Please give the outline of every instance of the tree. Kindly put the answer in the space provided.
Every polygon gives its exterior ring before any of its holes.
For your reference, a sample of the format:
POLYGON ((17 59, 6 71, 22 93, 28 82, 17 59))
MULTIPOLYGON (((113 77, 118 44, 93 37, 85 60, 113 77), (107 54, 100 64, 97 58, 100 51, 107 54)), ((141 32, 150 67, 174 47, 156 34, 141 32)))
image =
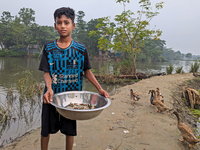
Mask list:
POLYGON ((183 58, 184 60, 185 54, 182 53, 181 56, 182 60, 183 58))
POLYGON ((145 39, 143 43, 145 44, 143 45, 145 46, 141 47, 141 51, 137 56, 137 60, 145 62, 146 61, 163 61, 163 57, 159 56, 163 53, 164 45, 167 43, 163 40, 158 40, 160 39, 155 40, 150 38, 146 38, 148 39, 145 39))
POLYGON ((175 52, 176 60, 181 60, 181 58, 182 56, 180 51, 176 51, 178 52, 175 52))
POLYGON ((76 15, 77 16, 76 23, 76 27, 74 31, 72 33, 72 38, 73 36, 74 40, 76 40, 85 44, 88 50, 89 55, 97 55, 98 51, 97 44, 98 46, 98 38, 101 36, 97 35, 93 36, 92 38, 88 35, 90 31, 94 30, 98 30, 94 27, 98 24, 98 19, 92 19, 88 22, 84 21, 83 19, 85 15, 86 14, 82 11, 78 11, 76 15))
POLYGON ((43 45, 47 43, 49 41, 55 40, 54 39, 59 37, 59 34, 55 31, 54 27, 48 26, 40 26, 36 24, 33 24, 30 29, 31 29, 32 32, 31 33, 29 40, 29 45, 38 45, 41 51, 42 51, 42 49, 43 45))
POLYGON ((94 27, 98 24, 98 19, 91 19, 87 24, 87 32, 88 42, 85 44, 87 44, 88 52, 90 55, 96 55, 94 56, 98 55, 98 50, 97 46, 98 44, 98 40, 100 37, 101 36, 97 34, 92 37, 88 37, 90 36, 88 35, 90 31, 95 31, 98 29, 94 27))
POLYGON ((72 37, 76 40, 85 44, 86 42, 87 44, 87 36, 86 23, 83 19, 85 15, 86 14, 82 11, 78 11, 76 15, 77 17, 76 22, 77 20, 76 24, 76 27, 74 31, 73 32, 72 37))
MULTIPOLYGON (((117 26, 113 27, 108 17, 104 17, 100 19, 100 23, 97 25, 98 31, 100 34, 101 32, 101 37, 99 38, 98 47, 101 49, 107 50, 111 48, 116 51, 117 50, 123 51, 129 53, 133 63, 133 67, 132 74, 134 74, 137 78, 136 73, 136 66, 135 62, 137 54, 140 53, 143 43, 144 39, 151 38, 157 40, 160 35, 161 35, 161 31, 159 30, 152 30, 147 28, 149 24, 153 17, 157 16, 159 14, 158 10, 162 8, 163 8, 163 2, 157 3, 155 6, 156 10, 153 12, 151 8, 151 5, 150 0, 140 0, 139 2, 141 9, 141 11, 137 11, 138 16, 134 17, 135 14, 131 11, 130 10, 126 11, 125 10, 120 14, 122 15, 116 15, 114 19, 116 22, 117 26), (108 39, 108 35, 113 35, 112 38, 108 39), (143 15, 146 17, 143 21, 142 19, 143 15)), ((115 1, 118 3, 123 2, 121 3, 129 2, 129 0, 119 0, 115 1)), ((95 31, 90 33, 91 36, 97 34, 95 31)))
POLYGON ((4 11, 0 19, 0 41, 1 47, 7 50, 17 51, 22 48, 25 49, 30 45, 39 45, 40 49, 42 49, 42 46, 48 41, 54 40, 58 35, 54 28, 49 26, 39 26, 38 24, 34 23, 35 21, 35 16, 34 18, 35 11, 30 8, 21 8, 17 16, 11 16, 10 12, 4 11))
POLYGON ((164 47, 163 52, 164 53, 160 55, 164 57, 168 60, 181 60, 184 55, 183 53, 182 55, 180 51, 175 52, 172 48, 168 48, 164 47))
POLYGON ((31 35, 31 31, 30 29, 32 25, 35 21, 35 16, 34 18, 35 12, 33 9, 29 8, 23 8, 25 7, 21 8, 19 12, 18 11, 19 17, 19 18, 21 22, 24 26, 23 36, 21 38, 23 47, 27 47, 29 44, 29 40, 27 39, 29 39, 31 35))
POLYGON ((188 53, 184 56, 189 59, 192 58, 192 54, 190 53, 188 53))
POLYGON ((35 15, 35 11, 30 8, 21 8, 19 12, 18 11, 19 17, 21 21, 26 27, 31 25, 31 24, 35 22, 35 17, 32 15, 35 15))
POLYGON ((24 44, 25 44, 24 42, 26 37, 25 33, 24 29, 25 31, 25 27, 24 25, 20 23, 20 18, 16 16, 15 17, 15 18, 12 22, 11 26, 12 38, 14 42, 14 45, 12 45, 16 48, 14 49, 24 48, 24 44))
POLYGON ((2 14, 0 21, 0 39, 1 47, 7 49, 8 49, 10 45, 11 47, 14 43, 12 39, 12 34, 11 30, 12 18, 14 18, 14 16, 11 16, 10 12, 6 11, 5 10, 2 14))

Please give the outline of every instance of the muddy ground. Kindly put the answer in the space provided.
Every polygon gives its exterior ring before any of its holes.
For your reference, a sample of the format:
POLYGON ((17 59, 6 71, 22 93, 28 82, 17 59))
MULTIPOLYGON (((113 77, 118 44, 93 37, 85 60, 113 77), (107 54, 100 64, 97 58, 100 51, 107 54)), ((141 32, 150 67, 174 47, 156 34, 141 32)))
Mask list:
MULTIPOLYGON (((137 82, 137 83, 125 86, 117 90, 114 95, 110 96, 111 105, 103 111, 100 115, 93 119, 84 121, 78 121, 77 126, 78 134, 75 138, 73 150, 196 150, 200 149, 198 145, 193 148, 189 148, 187 142, 181 142, 177 139, 182 138, 180 132, 177 128, 177 118, 169 112, 161 113, 156 113, 157 109, 150 107, 150 95, 148 91, 159 87, 161 92, 164 97, 164 103, 171 109, 177 109, 179 112, 184 123, 189 125, 193 129, 197 125, 194 121, 194 117, 190 115, 190 113, 184 102, 182 102, 181 95, 181 90, 184 85, 184 81, 196 78, 190 72, 185 74, 177 74, 162 76, 157 76, 137 82), (141 93, 140 100, 133 105, 130 96, 130 89, 141 93)), ((40 150, 40 128, 32 131, 19 138, 13 142, 1 148, 3 150, 10 150, 14 149, 19 150, 40 150)), ((50 150, 63 150, 65 144, 64 142, 65 138, 60 132, 51 136, 49 147, 50 150)))

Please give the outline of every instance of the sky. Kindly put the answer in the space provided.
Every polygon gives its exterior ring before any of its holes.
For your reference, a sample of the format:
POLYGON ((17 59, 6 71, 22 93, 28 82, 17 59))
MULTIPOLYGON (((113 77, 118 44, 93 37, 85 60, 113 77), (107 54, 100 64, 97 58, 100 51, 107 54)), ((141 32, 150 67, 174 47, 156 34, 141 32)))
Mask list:
MULTIPOLYGON (((160 14, 152 19, 150 23, 150 28, 160 29, 162 31, 161 40, 166 40, 166 48, 171 48, 175 51, 179 51, 184 54, 188 53, 192 53, 194 55, 200 55, 200 31, 199 27, 200 23, 200 10, 199 8, 200 4, 200 0, 163 0, 165 6, 159 12, 160 14)), ((85 13, 85 17, 83 18, 85 21, 89 21, 92 19, 97 19, 97 18, 110 16, 111 20, 114 19, 115 15, 119 15, 124 9, 123 5, 118 3, 114 0, 58 0, 60 1, 54 0, 0 0, 0 14, 1 16, 3 11, 10 11, 12 16, 17 15, 21 8, 32 8, 35 12, 36 23, 40 25, 44 25, 53 26, 54 23, 53 14, 56 9, 62 7, 69 7, 74 8, 75 12, 82 11, 85 13)), ((139 6, 139 0, 130 0, 130 3, 126 5, 125 9, 135 12, 138 10, 141 10, 139 6)), ((161 0, 150 0, 152 3, 152 7, 156 3, 163 1, 161 0)))

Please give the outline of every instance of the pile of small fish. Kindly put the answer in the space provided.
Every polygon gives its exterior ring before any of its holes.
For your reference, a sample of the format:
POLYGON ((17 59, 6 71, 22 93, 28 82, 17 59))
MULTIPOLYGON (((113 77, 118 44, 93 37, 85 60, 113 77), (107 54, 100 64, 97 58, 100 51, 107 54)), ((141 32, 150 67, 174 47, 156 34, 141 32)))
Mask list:
POLYGON ((88 103, 75 103, 69 102, 71 103, 67 105, 66 108, 73 109, 85 109, 83 110, 92 109, 98 108, 96 106, 88 103))

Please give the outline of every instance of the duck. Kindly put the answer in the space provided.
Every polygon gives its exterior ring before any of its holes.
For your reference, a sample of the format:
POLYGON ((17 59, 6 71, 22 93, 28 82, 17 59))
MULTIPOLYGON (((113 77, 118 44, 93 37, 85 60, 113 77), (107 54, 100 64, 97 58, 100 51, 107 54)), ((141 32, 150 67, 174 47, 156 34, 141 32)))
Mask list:
POLYGON ((139 94, 135 92, 134 93, 132 89, 130 89, 130 93, 131 97, 133 100, 133 104, 141 98, 137 97, 139 96, 139 94))
POLYGON ((193 76, 198 77, 200 77, 200 74, 198 74, 194 72, 193 71, 193 76))
MULTIPOLYGON (((152 93, 151 91, 150 89, 148 94, 150 94, 151 92, 150 102, 150 107, 154 107, 153 101, 154 97, 153 92, 152 93)), ((164 100, 157 99, 160 100, 163 104, 164 102, 164 100)), ((158 97, 158 94, 157 95, 158 97)))
POLYGON ((163 104, 164 102, 163 98, 165 97, 161 94, 161 93, 159 88, 157 86, 156 91, 158 100, 160 100, 163 104))
POLYGON ((189 143, 189 147, 192 148, 196 143, 200 142, 200 140, 197 138, 195 136, 192 131, 190 127, 185 124, 181 122, 178 112, 175 111, 171 114, 174 114, 177 118, 178 122, 177 126, 180 131, 182 134, 183 140, 181 139, 178 140, 182 142, 187 141, 189 143))
POLYGON ((152 93, 151 91, 150 89, 148 94, 150 94, 151 92, 150 103, 150 107, 154 107, 153 101, 154 99, 153 91, 152 93))
POLYGON ((156 91, 155 90, 151 90, 148 92, 153 93, 154 96, 153 103, 157 108, 158 109, 157 112, 163 112, 170 109, 168 108, 170 107, 165 106, 160 100, 158 100, 156 93, 156 91))

